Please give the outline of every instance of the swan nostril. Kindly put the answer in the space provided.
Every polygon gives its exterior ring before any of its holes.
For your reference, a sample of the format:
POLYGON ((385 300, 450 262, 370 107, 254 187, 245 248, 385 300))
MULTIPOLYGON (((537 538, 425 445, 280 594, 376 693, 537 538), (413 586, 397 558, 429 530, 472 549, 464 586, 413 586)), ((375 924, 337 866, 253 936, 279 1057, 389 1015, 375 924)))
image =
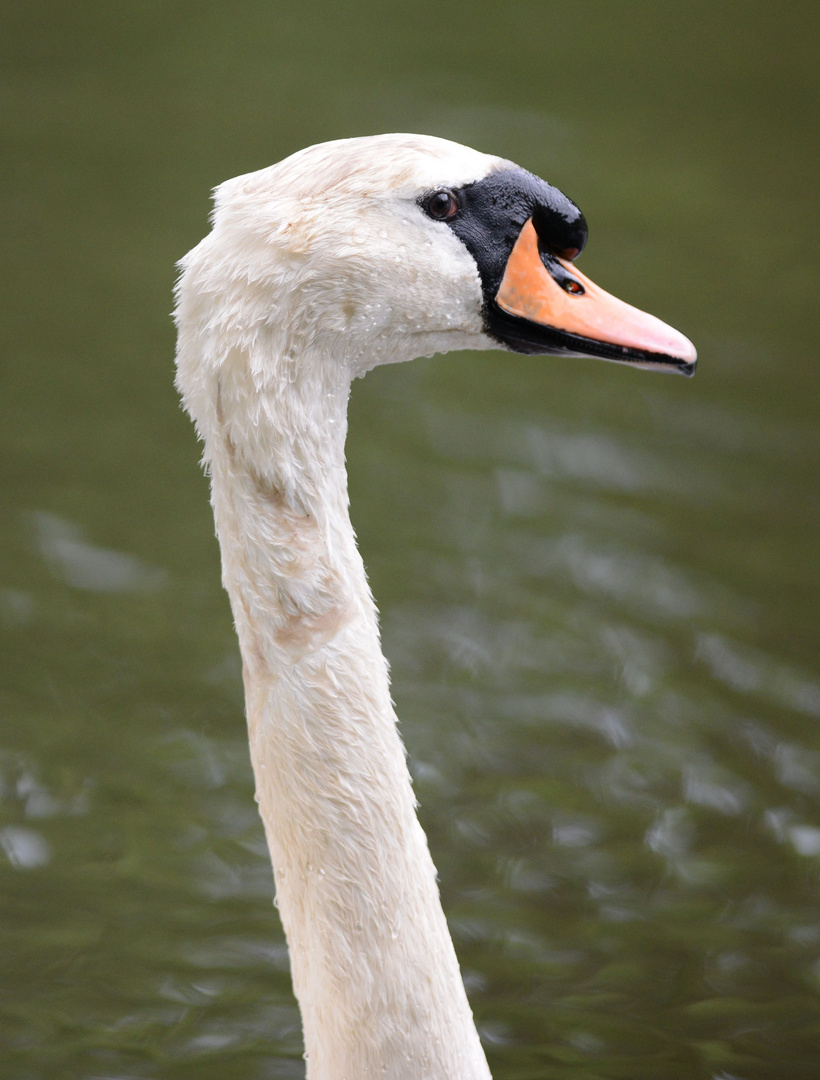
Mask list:
POLYGON ((539 253, 543 265, 558 286, 569 295, 579 297, 583 296, 587 293, 584 285, 577 279, 558 257, 550 251, 545 249, 539 243, 539 253))

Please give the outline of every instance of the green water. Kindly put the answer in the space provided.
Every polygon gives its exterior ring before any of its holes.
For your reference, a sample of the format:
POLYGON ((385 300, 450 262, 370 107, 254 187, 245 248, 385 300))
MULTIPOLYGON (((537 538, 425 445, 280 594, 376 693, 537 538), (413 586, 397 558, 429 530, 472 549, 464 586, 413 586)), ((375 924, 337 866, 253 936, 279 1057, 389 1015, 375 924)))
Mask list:
POLYGON ((682 328, 700 347, 701 369, 693 382, 586 361, 461 354, 378 371, 354 388, 349 452, 353 517, 381 611, 399 715, 457 949, 496 1080, 814 1080, 820 1073, 820 678, 817 659, 818 401, 818 6, 807 3, 427 3, 78 3, 8 2, 0 31, 3 264, 0 381, 0 1073, 3 1080, 301 1078, 300 1032, 247 758, 238 659, 195 439, 172 391, 172 263, 205 233, 210 186, 321 139, 389 130, 425 130, 509 156, 568 191, 592 226, 581 268, 604 286, 682 328))

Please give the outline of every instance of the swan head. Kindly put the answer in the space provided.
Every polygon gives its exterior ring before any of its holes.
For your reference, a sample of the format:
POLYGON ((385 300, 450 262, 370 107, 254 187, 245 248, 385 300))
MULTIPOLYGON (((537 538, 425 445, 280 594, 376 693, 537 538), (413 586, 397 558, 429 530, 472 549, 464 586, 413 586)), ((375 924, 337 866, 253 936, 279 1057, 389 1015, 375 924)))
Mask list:
POLYGON ((229 180, 216 189, 212 232, 182 260, 178 289, 179 385, 189 400, 205 368, 231 367, 243 355, 258 392, 266 382, 297 381, 320 368, 324 379, 349 380, 376 365, 462 348, 504 348, 527 353, 590 356, 640 366, 693 373, 697 354, 690 341, 669 326, 605 293, 577 270, 573 262, 585 244, 587 228, 579 208, 556 188, 512 163, 443 139, 414 135, 384 135, 331 142, 309 147, 268 168, 229 180), (196 372, 187 343, 198 340, 196 372))

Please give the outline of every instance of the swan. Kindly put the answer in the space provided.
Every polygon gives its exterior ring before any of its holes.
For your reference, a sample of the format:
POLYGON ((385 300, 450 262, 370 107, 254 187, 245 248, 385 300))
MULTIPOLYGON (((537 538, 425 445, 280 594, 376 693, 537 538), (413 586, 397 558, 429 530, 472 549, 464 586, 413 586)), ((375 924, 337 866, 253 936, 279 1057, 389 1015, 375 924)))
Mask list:
POLYGON ((573 266, 588 233, 581 210, 556 188, 508 161, 436 137, 385 135, 329 142, 305 149, 268 168, 232 179, 216 188, 211 232, 181 260, 176 294, 177 386, 203 444, 223 573, 241 650, 251 760, 302 1021, 309 1080, 486 1080, 490 1076, 440 902, 436 873, 420 823, 391 698, 375 608, 349 517, 345 454, 348 397, 353 380, 375 366, 456 349, 507 348, 517 352, 585 356, 692 374, 697 356, 691 342, 672 328, 603 292, 573 266))

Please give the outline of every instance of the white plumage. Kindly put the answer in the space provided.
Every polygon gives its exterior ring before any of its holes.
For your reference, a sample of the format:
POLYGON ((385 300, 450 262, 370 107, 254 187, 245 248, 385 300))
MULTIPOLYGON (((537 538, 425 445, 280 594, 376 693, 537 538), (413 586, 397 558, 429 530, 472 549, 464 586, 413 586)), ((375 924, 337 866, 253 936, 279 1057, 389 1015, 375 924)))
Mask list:
POLYGON ((178 293, 178 386, 203 442, 222 557, 223 583, 230 596, 243 662, 251 756, 300 1007, 310 1080, 486 1080, 490 1074, 475 1028, 439 899, 435 871, 420 824, 390 696, 387 666, 380 649, 377 615, 349 521, 344 451, 350 382, 375 365, 454 349, 499 347, 485 332, 483 282, 473 255, 447 225, 424 214, 417 200, 430 189, 457 190, 513 166, 442 139, 394 134, 313 146, 268 169, 233 179, 217 188, 212 232, 182 260, 178 293))

